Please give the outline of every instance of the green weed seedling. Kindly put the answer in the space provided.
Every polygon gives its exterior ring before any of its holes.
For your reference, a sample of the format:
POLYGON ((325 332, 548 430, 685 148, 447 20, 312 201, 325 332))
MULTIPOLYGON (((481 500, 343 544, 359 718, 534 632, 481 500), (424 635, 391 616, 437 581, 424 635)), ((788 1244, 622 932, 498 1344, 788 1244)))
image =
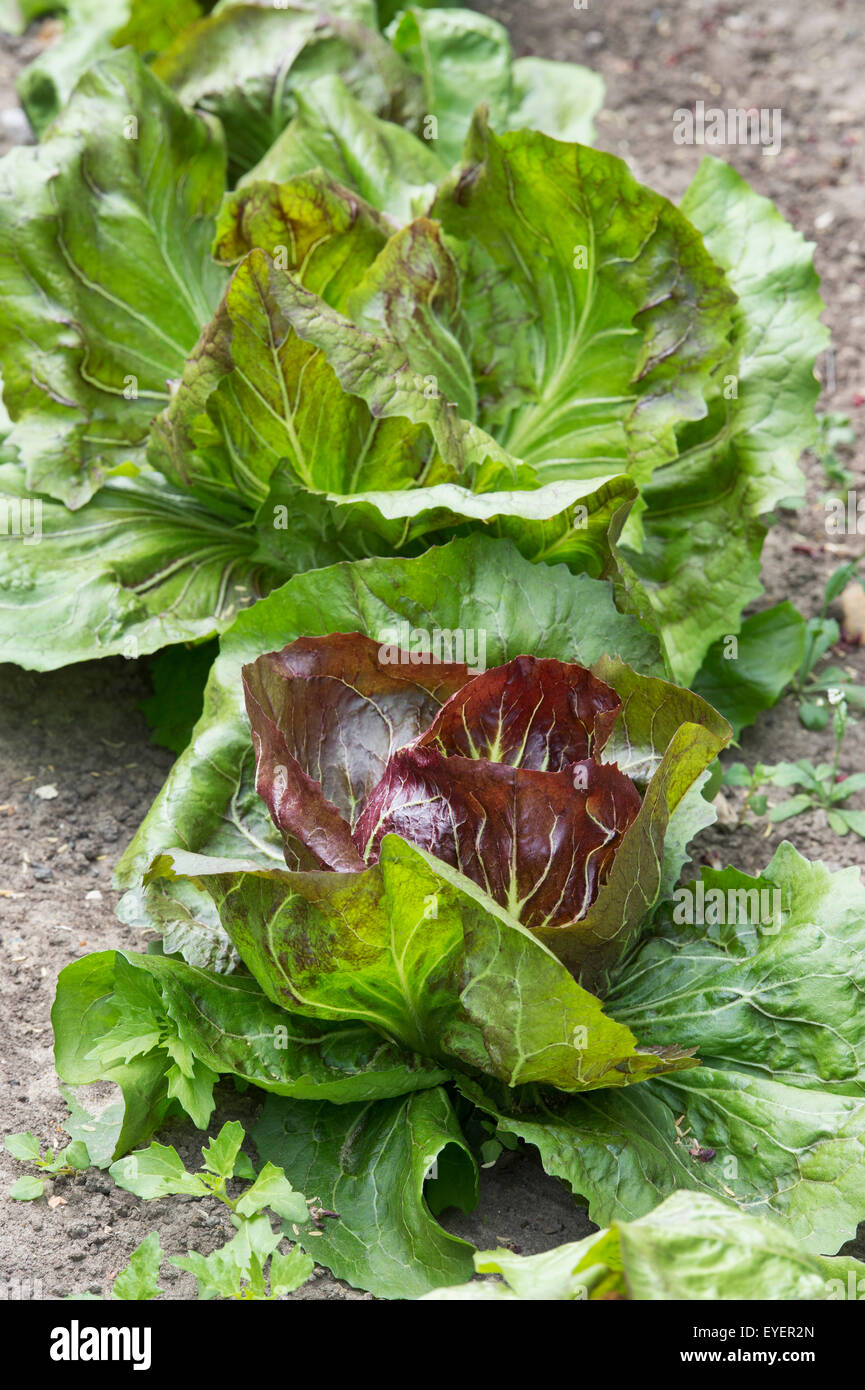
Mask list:
POLYGON ((856 436, 849 417, 837 412, 817 413, 817 438, 813 449, 825 475, 827 483, 832 491, 839 491, 846 495, 855 476, 848 470, 836 451, 839 447, 843 450, 851 450, 856 442, 856 436))
POLYGON ((832 830, 841 836, 851 831, 865 840, 865 812, 846 809, 845 804, 854 793, 865 789, 865 772, 838 779, 840 756, 849 721, 849 713, 843 689, 828 690, 828 707, 832 709, 835 746, 832 762, 815 765, 806 759, 769 766, 757 763, 752 771, 741 763, 734 763, 724 771, 723 785, 746 789, 746 798, 739 820, 741 825, 749 811, 759 816, 766 815, 770 823, 777 824, 814 809, 825 809, 832 830), (764 790, 766 786, 797 790, 796 794, 770 807, 764 790))
POLYGON ((189 1172, 174 1148, 156 1143, 115 1161, 108 1170, 118 1186, 147 1201, 167 1196, 213 1197, 229 1209, 236 1235, 207 1257, 190 1250, 186 1256, 172 1257, 169 1262, 196 1275, 200 1299, 272 1300, 303 1285, 312 1273, 314 1260, 297 1247, 284 1255, 277 1250, 288 1226, 295 1235, 319 1215, 302 1194, 295 1192, 282 1169, 268 1162, 257 1175, 248 1156, 240 1151, 245 1132, 239 1122, 227 1122, 216 1137, 202 1150, 204 1165, 197 1173, 189 1172), (237 1180, 251 1183, 238 1196, 229 1195, 228 1183, 237 1180), (284 1227, 274 1232, 268 1211, 281 1218, 284 1227))
POLYGON ((32 1201, 42 1197, 50 1180, 57 1176, 64 1176, 91 1167, 91 1162, 86 1145, 80 1141, 74 1141, 56 1153, 49 1148, 43 1155, 39 1140, 31 1131, 7 1135, 3 1143, 8 1152, 19 1161, 33 1164, 44 1176, 25 1175, 17 1179, 9 1191, 9 1196, 18 1201, 32 1201))
POLYGON ((831 716, 831 707, 828 697, 830 691, 841 690, 848 706, 865 708, 865 687, 852 682, 847 673, 837 666, 829 666, 817 676, 816 668, 826 653, 840 639, 840 630, 836 621, 827 616, 829 607, 852 581, 863 582, 859 569, 861 560, 854 560, 836 569, 827 581, 820 615, 807 621, 805 651, 802 663, 794 681, 794 688, 800 697, 799 718, 809 730, 819 731, 827 727, 831 716))

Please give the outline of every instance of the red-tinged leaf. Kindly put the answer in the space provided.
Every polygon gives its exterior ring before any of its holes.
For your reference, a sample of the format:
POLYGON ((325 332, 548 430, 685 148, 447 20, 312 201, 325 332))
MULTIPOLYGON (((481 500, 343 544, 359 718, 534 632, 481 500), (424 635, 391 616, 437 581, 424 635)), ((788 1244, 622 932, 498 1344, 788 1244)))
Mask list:
POLYGON ((415 746, 393 754, 383 779, 369 799, 354 832, 355 843, 368 862, 374 859, 383 836, 392 831, 461 871, 528 928, 550 930, 566 926, 580 919, 596 896, 624 834, 639 812, 641 801, 634 784, 614 765, 582 760, 551 773, 483 760, 444 756, 435 748, 415 746))
POLYGON ((615 691, 578 664, 520 655, 508 663, 476 677, 448 700, 418 744, 435 748, 445 755, 481 759, 539 771, 558 772, 568 764, 599 755, 609 737, 622 704, 615 691))
POLYGON ((297 639, 281 651, 266 654, 243 668, 244 689, 256 752, 256 785, 285 841, 287 862, 293 867, 353 870, 364 867, 351 842, 350 830, 368 793, 380 781, 391 753, 416 738, 428 725, 442 703, 470 678, 463 663, 412 664, 408 654, 384 648, 366 636, 354 633, 297 639))

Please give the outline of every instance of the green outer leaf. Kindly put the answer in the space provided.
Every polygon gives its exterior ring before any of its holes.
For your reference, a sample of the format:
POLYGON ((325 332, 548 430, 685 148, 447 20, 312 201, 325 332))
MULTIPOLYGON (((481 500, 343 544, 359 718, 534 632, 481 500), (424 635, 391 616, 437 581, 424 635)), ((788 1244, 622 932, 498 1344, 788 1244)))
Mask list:
POLYGON ((620 606, 638 614, 645 625, 660 633, 669 675, 681 684, 691 684, 712 642, 738 630, 743 610, 763 594, 760 577, 760 558, 767 528, 746 508, 747 478, 740 472, 734 447, 715 459, 686 453, 677 461, 659 469, 642 490, 640 551, 626 544, 628 529, 616 553, 624 591, 620 606))
POLYGON ((616 1222, 622 1264, 631 1299, 648 1301, 735 1300, 819 1300, 828 1298, 825 1266, 833 1266, 838 1274, 854 1261, 819 1261, 810 1255, 781 1224, 761 1215, 744 1213, 729 1204, 699 1193, 679 1192, 636 1222, 616 1222))
POLYGON ((147 672, 154 692, 139 702, 138 706, 152 731, 150 741, 177 754, 185 748, 201 712, 204 686, 219 647, 214 641, 195 644, 177 645, 161 652, 149 662, 147 672))
POLYGON ((512 55, 507 30, 494 19, 467 9, 415 10, 407 6, 406 11, 396 22, 390 32, 393 48, 423 81, 423 110, 425 115, 435 117, 438 132, 430 144, 448 168, 459 159, 467 129, 479 99, 490 107, 492 121, 506 117, 512 105, 512 55))
POLYGON ((678 892, 676 906, 664 909, 653 936, 642 945, 606 1000, 609 1008, 647 1041, 661 1043, 671 1036, 699 1040, 701 1054, 771 1080, 859 1097, 865 1096, 865 1026, 861 1001, 865 986, 865 891, 855 867, 833 874, 822 864, 805 861, 790 844, 782 844, 761 877, 754 878, 731 868, 719 872, 703 868, 704 916, 711 918, 715 902, 722 901, 722 925, 699 925, 700 906, 693 883, 678 892))
MULTIPOLYGON (((414 265, 407 296, 409 330, 395 338, 376 326, 362 328, 305 287, 277 269, 266 254, 254 248, 234 278, 235 293, 260 300, 270 321, 281 326, 277 336, 278 363, 284 373, 307 359, 313 361, 318 393, 313 400, 298 400, 298 409, 311 415, 312 427, 306 426, 300 443, 316 443, 326 410, 337 415, 338 436, 352 426, 358 437, 359 458, 366 464, 366 435, 373 429, 377 447, 390 421, 398 421, 399 440, 388 444, 396 462, 391 465, 400 482, 472 481, 494 466, 497 475, 516 473, 516 463, 490 436, 457 413, 444 390, 428 391, 425 378, 441 360, 441 338, 435 323, 436 292, 445 276, 457 288, 454 265, 435 225, 423 219, 398 236, 419 233, 426 246, 414 265), (415 316, 435 335, 428 365, 421 367, 407 355, 423 336, 415 328, 415 316), (425 443, 426 431, 426 426, 441 457, 438 461, 425 443), (355 425, 359 399, 367 404, 355 425), (419 428, 412 432, 405 421, 419 428)), ((292 441, 287 451, 294 473, 308 488, 355 490, 336 481, 358 474, 339 454, 326 472, 316 454, 292 441)), ((285 419, 287 407, 282 403, 274 414, 285 419)), ((354 486, 369 486, 363 474, 354 486)), ((390 243, 382 254, 391 255, 390 243)))
MULTIPOLYGON (((290 1016, 269 1001, 247 975, 218 976, 166 957, 106 951, 74 962, 61 972, 54 1011, 56 1065, 61 1078, 77 1086, 104 1079, 120 1084, 125 1104, 111 1150, 120 1155, 154 1131, 168 1110, 172 1077, 185 1074, 198 1085, 201 1077, 211 1088, 218 1075, 230 1074, 272 1093, 341 1102, 395 1095, 440 1083, 446 1071, 386 1043, 362 1025, 336 1025, 290 1016), (129 1063, 122 1055, 138 1050, 129 1063)), ((207 1125, 212 1101, 199 1113, 193 1106, 192 1118, 200 1129, 207 1125)), ((75 1133, 87 1142, 87 1133, 79 1125, 75 1133)))
POLYGON ((683 1187, 729 1196, 745 1211, 768 1209, 783 1219, 796 1239, 812 1254, 835 1248, 854 1236, 865 1205, 865 1102, 773 1082, 732 1070, 703 1065, 690 1072, 628 1088, 568 1098, 566 1103, 509 1116, 462 1078, 459 1088, 499 1120, 500 1128, 537 1146, 546 1171, 566 1181, 588 1204, 590 1217, 599 1224, 646 1214, 658 1200, 683 1187), (703 1162, 689 1156, 689 1147, 715 1148, 716 1158, 703 1162), (674 1123, 677 1119, 686 1138, 679 1139, 674 1123), (734 1177, 728 1159, 735 1159, 738 1173, 734 1177))
POLYGON ((846 1297, 851 1278, 854 1292, 858 1274, 865 1274, 865 1265, 851 1258, 821 1258, 808 1254, 779 1222, 760 1214, 750 1215, 705 1193, 683 1191, 673 1194, 648 1214, 630 1223, 619 1219, 607 1230, 529 1258, 504 1250, 475 1253, 474 1261, 477 1272, 502 1274, 506 1286, 479 1282, 432 1292, 426 1299, 484 1299, 498 1289, 501 1296, 526 1300, 564 1300, 604 1298, 611 1291, 635 1301, 671 1301, 766 1300, 812 1301, 846 1297))
POLYGON ((194 492, 171 487, 157 474, 145 469, 136 477, 110 479, 87 504, 76 511, 27 491, 23 467, 0 463, 0 512, 5 505, 29 526, 39 523, 41 538, 0 532, 0 658, 30 669, 50 670, 73 662, 120 654, 132 659, 170 644, 207 638, 227 626, 240 608, 282 577, 255 558, 256 537, 246 528, 251 518, 236 507, 218 507, 194 492))
MULTIPOLYGON (((535 568, 507 543, 475 535, 435 549, 416 559, 372 560, 318 571, 314 576, 300 575, 246 612, 225 636, 205 692, 204 710, 189 747, 175 764, 163 789, 119 865, 116 877, 121 888, 136 888, 154 857, 169 845, 222 856, 250 858, 275 868, 283 864, 282 848, 254 791, 248 726, 242 702, 240 671, 242 664, 301 635, 356 630, 375 635, 403 621, 426 628, 482 630, 486 640, 485 663, 495 665, 525 652, 591 665, 605 652, 617 652, 642 669, 657 670, 657 644, 633 619, 617 614, 607 586, 564 569, 535 568)), ((213 932, 211 900, 201 893, 207 939, 213 932)), ((184 932, 192 931, 193 907, 188 897, 183 906, 184 932)), ((151 920, 158 930, 168 911, 163 900, 151 920)), ((136 902, 140 923, 147 907, 136 902)))
POLYGON ((281 255, 280 266, 302 278, 304 286, 324 296, 330 305, 343 305, 365 269, 385 245, 389 230, 375 211, 336 182, 329 173, 316 169, 274 183, 265 179, 247 180, 244 186, 226 195, 218 215, 213 250, 214 258, 225 264, 234 264, 256 248, 281 255))
MULTIPOLYGON (((740 897, 723 915, 742 918, 717 925, 674 925, 670 911, 622 969, 606 1004, 612 1014, 658 1046, 671 1042, 700 1045, 702 1066, 687 1073, 652 1079, 639 1087, 531 1106, 509 1115, 461 1081, 470 1097, 499 1117, 500 1127, 537 1145, 545 1166, 589 1200, 592 1218, 600 1223, 645 1214, 657 1199, 682 1186, 729 1196, 745 1211, 768 1208, 784 1219, 793 1235, 812 1253, 833 1249, 852 1236, 865 1210, 865 1095, 861 998, 865 984, 865 892, 854 869, 831 875, 822 864, 808 864, 789 844, 781 846, 760 880, 733 871, 703 871, 704 886, 744 894, 777 889, 782 897, 778 921, 770 921, 760 898, 740 897)), ((677 906, 698 900, 692 887, 677 906)))
POLYGON ((124 1106, 114 1111, 115 1125, 113 1134, 96 1128, 99 1138, 99 1153, 90 1155, 106 1167, 112 1155, 126 1152, 154 1132, 165 1118, 172 1104, 165 1081, 166 1057, 157 1053, 134 1057, 130 1063, 116 1062, 109 1067, 87 1058, 93 1043, 110 1031, 117 1021, 119 1012, 113 998, 114 952, 91 954, 73 962, 62 970, 58 979, 58 989, 51 1016, 54 1031, 55 1063, 60 1079, 74 1086, 85 1085, 97 1080, 112 1081, 120 1087, 124 1106))
POLYGON ((753 724, 759 714, 776 703, 799 669, 805 653, 806 627, 804 618, 787 600, 744 620, 739 633, 736 657, 725 657, 723 639, 709 650, 692 687, 730 721, 736 739, 746 725, 753 724))
POLYGON ((269 1099, 253 1136, 261 1156, 283 1167, 293 1184, 316 1196, 324 1206, 339 1213, 338 1219, 325 1217, 322 1234, 298 1233, 298 1243, 339 1278, 384 1298, 415 1298, 440 1283, 457 1283, 472 1273, 471 1246, 443 1231, 430 1214, 424 1195, 424 1182, 434 1164, 456 1170, 458 1203, 469 1211, 477 1198, 477 1172, 445 1090, 439 1088, 412 1096, 364 1105, 338 1107, 269 1099))
POLYGON ((513 59, 507 29, 491 18, 467 8, 448 9, 411 5, 389 31, 395 49, 422 79, 424 88, 424 134, 444 165, 449 167, 459 159, 467 130, 479 100, 489 108, 491 124, 500 131, 530 127, 562 140, 592 144, 593 118, 602 105, 605 84, 599 75, 572 63, 531 58, 513 59), (428 130, 427 123, 431 115, 437 124, 428 130))
POLYGON ((226 274, 207 255, 216 207, 224 189, 224 152, 216 128, 185 111, 129 48, 87 70, 66 108, 40 146, 13 149, 0 167, 0 356, 6 405, 16 424, 10 437, 28 471, 28 485, 78 507, 100 484, 102 469, 139 453, 158 403, 167 400, 167 380, 178 375, 201 327, 213 314, 226 274))
POLYGON ((605 86, 603 78, 597 73, 580 65, 530 56, 517 59, 513 65, 513 105, 500 128, 510 130, 530 128, 561 140, 587 145, 594 143, 594 119, 603 105, 605 86))
POLYGON ((154 873, 183 873, 200 880, 215 897, 223 924, 268 997, 294 1013, 330 1020, 359 1019, 386 1037, 446 1066, 477 1069, 511 1086, 539 1081, 567 1091, 626 1085, 665 1070, 694 1065, 676 1046, 659 1052, 642 1052, 629 1031, 609 1024, 596 997, 583 990, 551 954, 463 876, 394 836, 384 837, 379 865, 360 873, 277 871, 168 851, 156 862, 154 873))
POLYGON ((679 434, 680 460, 656 474, 645 491, 642 550, 623 553, 625 577, 635 609, 661 629, 670 671, 679 682, 690 684, 710 643, 738 630, 742 609, 760 595, 760 554, 766 529, 756 520, 786 498, 801 495, 803 480, 796 461, 815 436, 814 406, 819 388, 813 372, 816 355, 827 345, 829 333, 817 322, 823 307, 811 258, 812 247, 790 228, 768 199, 756 195, 730 165, 707 156, 680 206, 702 235, 706 246, 739 299, 733 310, 732 356, 724 375, 718 372, 707 418, 679 434), (627 573, 629 563, 639 576, 636 593, 627 573), (731 384, 738 394, 728 398, 731 384))
POLYGON ((820 387, 814 375, 814 361, 829 341, 829 331, 818 322, 824 307, 812 261, 813 245, 791 228, 769 199, 756 195, 731 165, 707 155, 683 199, 680 208, 701 233, 709 252, 724 268, 739 300, 733 315, 741 352, 738 370, 739 396, 729 415, 725 438, 735 443, 740 466, 750 481, 747 504, 752 514, 765 514, 781 501, 802 494, 804 480, 797 466, 800 455, 816 438, 815 406, 820 387))
POLYGON ((329 494, 329 501, 344 509, 349 520, 357 513, 374 529, 387 533, 387 522, 406 521, 397 536, 401 544, 436 530, 454 528, 467 521, 480 521, 495 534, 512 540, 522 554, 534 563, 564 563, 577 571, 597 577, 607 572, 612 565, 611 530, 618 529, 636 495, 636 488, 627 473, 607 478, 552 482, 531 490, 471 492, 457 484, 444 483, 424 488, 359 493, 352 495, 329 494))

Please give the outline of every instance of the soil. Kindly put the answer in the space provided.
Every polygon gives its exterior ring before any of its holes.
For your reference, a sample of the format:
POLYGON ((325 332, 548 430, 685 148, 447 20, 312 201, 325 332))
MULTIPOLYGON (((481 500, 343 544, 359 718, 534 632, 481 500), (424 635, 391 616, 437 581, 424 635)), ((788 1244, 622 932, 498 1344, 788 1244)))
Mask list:
MULTIPOLYGON (((479 6, 509 26, 517 53, 580 61, 604 74, 607 102, 598 122, 598 144, 626 158, 639 179, 675 199, 683 193, 704 151, 673 143, 673 112, 702 98, 707 105, 782 108, 781 154, 765 158, 758 148, 732 146, 718 151, 815 242, 834 348, 821 359, 821 410, 842 412, 865 435, 865 147, 861 66, 865 13, 854 0, 810 6, 803 0, 753 0, 747 7, 687 0, 653 5, 647 0, 617 0, 580 9, 565 0, 534 0, 533 4, 479 6)), ((112 865, 151 802, 171 763, 171 754, 153 746, 137 703, 150 692, 145 666, 117 659, 40 675, 0 666, 0 1018, 5 1056, 0 1088, 0 1131, 33 1130, 45 1144, 61 1144, 64 1107, 53 1068, 49 1014, 57 971, 76 956, 99 949, 142 944, 113 914, 112 865)), ((94 1172, 53 1184, 61 1204, 4 1202, 0 1232, 0 1296, 59 1298, 73 1291, 103 1293, 146 1232, 158 1229, 167 1254, 212 1250, 232 1233, 222 1213, 207 1202, 178 1199, 145 1205, 94 1172)), ((482 1202, 472 1217, 445 1216, 445 1225, 484 1248, 508 1241, 528 1254, 579 1238, 592 1229, 584 1212, 528 1153, 507 1154, 482 1176, 482 1202)), ((863 553, 863 538, 828 539, 824 523, 825 476, 817 458, 805 458, 809 484, 806 509, 780 513, 764 549, 766 602, 788 598, 807 616, 819 613, 825 580, 840 563, 863 553)), ((832 868, 865 862, 863 841, 835 835, 820 812, 804 815, 776 830, 716 826, 699 837, 697 858, 758 872, 783 837, 832 868)), ((823 762, 831 752, 831 736, 804 729, 791 696, 744 734, 736 756, 751 764, 803 757, 823 762)), ((0 152, 28 136, 14 97, 15 74, 57 31, 50 20, 20 39, 0 38, 0 152)), ((296 1298, 369 1299, 320 1271, 296 1298)), ((255 1102, 225 1089, 214 1123, 255 1117, 255 1102)), ((168 1298, 194 1298, 194 1281, 166 1264, 161 1277, 168 1298)), ((865 767, 861 725, 848 733, 841 765, 845 773, 865 767)), ((185 1129, 162 1136, 194 1164, 200 1137, 185 1129)), ((835 656, 865 683, 865 649, 844 647, 835 656)), ((865 450, 860 442, 846 463, 865 498, 865 450)), ((0 1151, 0 1192, 24 1170, 0 1151)))

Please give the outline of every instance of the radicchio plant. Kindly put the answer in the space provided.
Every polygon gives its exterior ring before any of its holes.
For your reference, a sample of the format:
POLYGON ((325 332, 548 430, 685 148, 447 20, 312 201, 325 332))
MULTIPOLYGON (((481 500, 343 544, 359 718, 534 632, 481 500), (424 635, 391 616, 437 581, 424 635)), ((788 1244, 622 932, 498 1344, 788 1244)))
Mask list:
POLYGON ((641 799, 633 780, 601 757, 622 705, 616 691, 578 664, 523 655, 473 678, 463 663, 416 665, 382 659, 391 652, 359 633, 301 639, 244 667, 243 679, 257 760, 256 785, 281 833, 288 867, 357 872, 377 861, 383 835, 393 832, 462 872, 529 929, 557 929, 580 921, 596 897, 625 834, 640 809, 641 799))

